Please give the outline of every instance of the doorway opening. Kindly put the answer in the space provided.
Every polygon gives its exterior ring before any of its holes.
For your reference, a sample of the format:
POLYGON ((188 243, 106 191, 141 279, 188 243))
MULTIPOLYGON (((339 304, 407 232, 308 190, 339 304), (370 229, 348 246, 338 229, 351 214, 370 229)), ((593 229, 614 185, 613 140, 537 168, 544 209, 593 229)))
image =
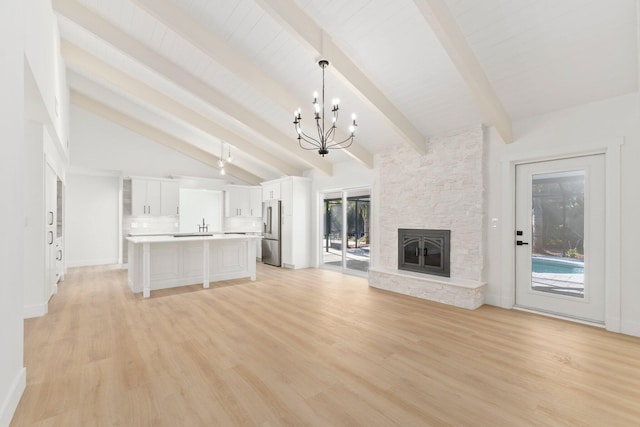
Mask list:
POLYGON ((358 274, 367 274, 370 262, 370 190, 366 189, 355 189, 326 193, 322 194, 322 200, 321 263, 323 267, 338 269, 358 274))

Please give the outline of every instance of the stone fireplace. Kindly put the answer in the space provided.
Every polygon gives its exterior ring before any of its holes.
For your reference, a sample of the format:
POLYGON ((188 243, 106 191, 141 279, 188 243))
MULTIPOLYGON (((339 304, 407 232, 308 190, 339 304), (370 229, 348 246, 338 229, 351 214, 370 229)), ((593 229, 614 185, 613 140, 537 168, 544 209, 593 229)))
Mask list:
POLYGON ((373 251, 369 275, 369 286, 471 309, 483 305, 486 285, 482 280, 484 264, 485 220, 485 152, 484 129, 478 125, 445 135, 433 137, 428 141, 426 153, 421 155, 407 145, 397 145, 376 156, 377 184, 374 191, 377 201, 372 217, 377 231, 373 242, 378 250, 373 251), (418 235, 411 238, 405 254, 403 239, 399 233, 399 229, 448 231, 447 255, 443 252, 445 244, 443 236, 418 235), (402 256, 406 260, 405 269, 399 261, 402 256), (448 262, 445 268, 445 255, 448 262))

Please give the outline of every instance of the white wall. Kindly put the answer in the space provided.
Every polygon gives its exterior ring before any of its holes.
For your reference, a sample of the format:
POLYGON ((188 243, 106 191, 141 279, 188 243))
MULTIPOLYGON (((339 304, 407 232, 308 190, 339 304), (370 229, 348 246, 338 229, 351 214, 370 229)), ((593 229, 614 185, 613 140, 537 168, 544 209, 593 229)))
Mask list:
POLYGON ((26 317, 45 314, 48 296, 45 296, 45 250, 46 246, 45 239, 45 214, 44 169, 43 136, 44 130, 42 124, 28 121, 25 125, 24 156, 24 164, 21 177, 24 187, 24 200, 25 220, 23 237, 25 254, 23 271, 24 279, 24 303, 26 317))
POLYGON ((640 197, 637 187, 640 177, 638 162, 640 158, 640 96, 635 93, 519 121, 513 123, 515 139, 512 144, 503 144, 493 131, 489 136, 488 199, 488 213, 486 226, 488 230, 488 260, 486 277, 489 283, 488 302, 495 305, 507 306, 513 292, 513 278, 504 272, 510 272, 513 247, 504 243, 515 231, 508 226, 508 218, 503 218, 503 206, 513 206, 513 192, 505 191, 502 183, 515 180, 515 176, 504 176, 503 167, 506 159, 534 157, 546 153, 579 152, 587 147, 601 145, 608 141, 625 141, 621 148, 620 165, 619 175, 621 182, 621 192, 620 217, 612 219, 619 222, 622 231, 620 241, 613 244, 620 248, 619 269, 621 295, 606 304, 617 304, 621 307, 620 332, 640 336, 640 284, 637 271, 638 243, 640 238, 640 197), (490 222, 491 218, 498 218, 498 227, 492 228, 490 222))
POLYGON ((68 267, 108 264, 117 263, 119 255, 119 217, 120 181, 119 177, 113 176, 81 175, 68 174, 66 190, 66 232, 65 245, 68 267))
MULTIPOLYGON (((353 162, 335 163, 332 176, 327 176, 321 173, 310 172, 309 177, 312 178, 311 189, 311 220, 312 228, 311 239, 312 249, 310 254, 311 265, 315 267, 319 266, 320 235, 321 231, 320 210, 320 193, 356 188, 371 188, 373 198, 373 190, 375 173, 373 169, 369 169, 353 162)), ((372 198, 372 204, 377 202, 372 198)), ((371 232, 373 235, 374 231, 372 228, 371 232)))
POLYGON ((76 107, 71 107, 71 115, 70 162, 72 167, 93 170, 105 170, 122 172, 124 176, 131 175, 154 177, 187 176, 210 178, 219 178, 219 172, 213 168, 120 126, 116 125, 97 116, 76 107))
POLYGON ((69 95, 64 64, 60 55, 59 42, 59 31, 56 19, 50 2, 39 0, 24 0, 25 7, 28 12, 25 24, 26 28, 25 43, 25 54, 46 111, 46 117, 41 118, 43 123, 54 130, 52 134, 57 146, 65 153, 67 148, 69 116, 68 105, 69 95))
POLYGON ((22 196, 24 189, 20 179, 23 162, 24 124, 24 6, 22 0, 0 1, 0 95, 0 135, 2 135, 2 154, 0 158, 0 191, 3 200, 0 212, 0 290, 0 427, 8 426, 26 385, 26 372, 23 359, 23 319, 22 315, 23 299, 23 251, 24 209, 22 196))
POLYGON ((180 210, 179 227, 181 232, 198 232, 203 221, 205 225, 208 225, 207 231, 212 232, 223 232, 223 192, 214 190, 194 189, 189 189, 181 188, 179 196, 180 210))

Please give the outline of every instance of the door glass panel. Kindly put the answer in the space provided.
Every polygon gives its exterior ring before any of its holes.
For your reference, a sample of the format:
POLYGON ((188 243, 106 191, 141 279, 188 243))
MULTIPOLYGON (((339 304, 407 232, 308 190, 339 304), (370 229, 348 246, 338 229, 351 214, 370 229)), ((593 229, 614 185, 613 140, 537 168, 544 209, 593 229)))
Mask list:
POLYGON ((557 173, 549 173, 533 175, 532 182, 532 196, 531 223, 532 227, 531 284, 532 290, 579 298, 584 298, 585 292, 584 280, 585 212, 584 206, 585 172, 583 170, 557 173))
POLYGON ((329 193, 324 195, 324 208, 323 253, 323 264, 336 266, 342 268, 343 260, 342 242, 343 228, 342 193, 329 193))
POLYGON ((364 191, 353 191, 347 192, 347 245, 345 254, 346 256, 346 268, 366 272, 369 267, 369 249, 370 241, 369 229, 370 199, 369 190, 364 191))
POLYGON ((412 264, 419 267, 420 259, 420 242, 418 237, 412 236, 405 236, 403 240, 403 260, 402 260, 404 264, 412 264))
POLYGON ((437 267, 441 268, 443 263, 442 254, 442 250, 444 243, 444 239, 440 239, 424 238, 424 248, 423 250, 425 253, 424 259, 425 265, 430 266, 437 267))

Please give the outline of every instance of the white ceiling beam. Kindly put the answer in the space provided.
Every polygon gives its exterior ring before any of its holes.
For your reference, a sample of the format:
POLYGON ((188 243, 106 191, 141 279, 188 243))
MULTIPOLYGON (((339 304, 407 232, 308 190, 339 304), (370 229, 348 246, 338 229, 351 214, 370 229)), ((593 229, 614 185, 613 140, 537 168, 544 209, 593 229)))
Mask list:
POLYGON ((466 40, 444 0, 414 0, 416 5, 441 43, 454 65, 465 81, 480 112, 487 124, 494 126, 505 143, 511 143, 513 140, 511 120, 489 81, 482 67, 466 40))
POLYGON ((253 143, 222 125, 215 122, 196 111, 176 101, 172 98, 136 79, 103 61, 86 51, 66 40, 62 40, 61 45, 62 55, 68 67, 94 81, 98 79, 118 89, 120 92, 161 110, 200 130, 216 139, 221 139, 253 158, 268 165, 285 175, 301 175, 302 171, 270 153, 257 147, 253 143))
POLYGON ((256 114, 235 101, 226 95, 132 37, 122 31, 97 14, 74 0, 52 0, 54 10, 113 46, 128 56, 173 82, 184 90, 208 103, 279 146, 287 152, 299 159, 307 165, 328 175, 332 175, 333 169, 332 165, 314 153, 296 149, 295 138, 282 132, 256 114))
MULTIPOLYGON (((217 170, 219 157, 199 148, 192 144, 167 133, 117 110, 75 90, 71 90, 70 99, 71 104, 90 112, 147 138, 179 152, 193 159, 203 163, 217 170)), ((233 164, 227 164, 225 167, 229 175, 253 185, 257 185, 264 180, 264 179, 253 174, 233 164)))
POLYGON ((422 154, 426 153, 426 139, 421 133, 346 54, 336 45, 328 34, 292 0, 255 0, 259 5, 293 35, 316 53, 329 60, 332 65, 331 70, 335 73, 364 100, 381 113, 388 122, 418 153, 422 154))
MULTIPOLYGON (((298 99, 287 89, 258 68, 250 60, 240 53, 216 33, 210 30, 169 1, 165 0, 132 0, 132 2, 154 17, 193 45, 197 47, 208 56, 268 98, 279 105, 286 111, 293 111, 299 103, 298 99)), ((352 158, 369 168, 373 167, 373 155, 362 147, 356 144, 345 150, 352 158)), ((338 139, 345 139, 347 135, 338 135, 338 139)))

